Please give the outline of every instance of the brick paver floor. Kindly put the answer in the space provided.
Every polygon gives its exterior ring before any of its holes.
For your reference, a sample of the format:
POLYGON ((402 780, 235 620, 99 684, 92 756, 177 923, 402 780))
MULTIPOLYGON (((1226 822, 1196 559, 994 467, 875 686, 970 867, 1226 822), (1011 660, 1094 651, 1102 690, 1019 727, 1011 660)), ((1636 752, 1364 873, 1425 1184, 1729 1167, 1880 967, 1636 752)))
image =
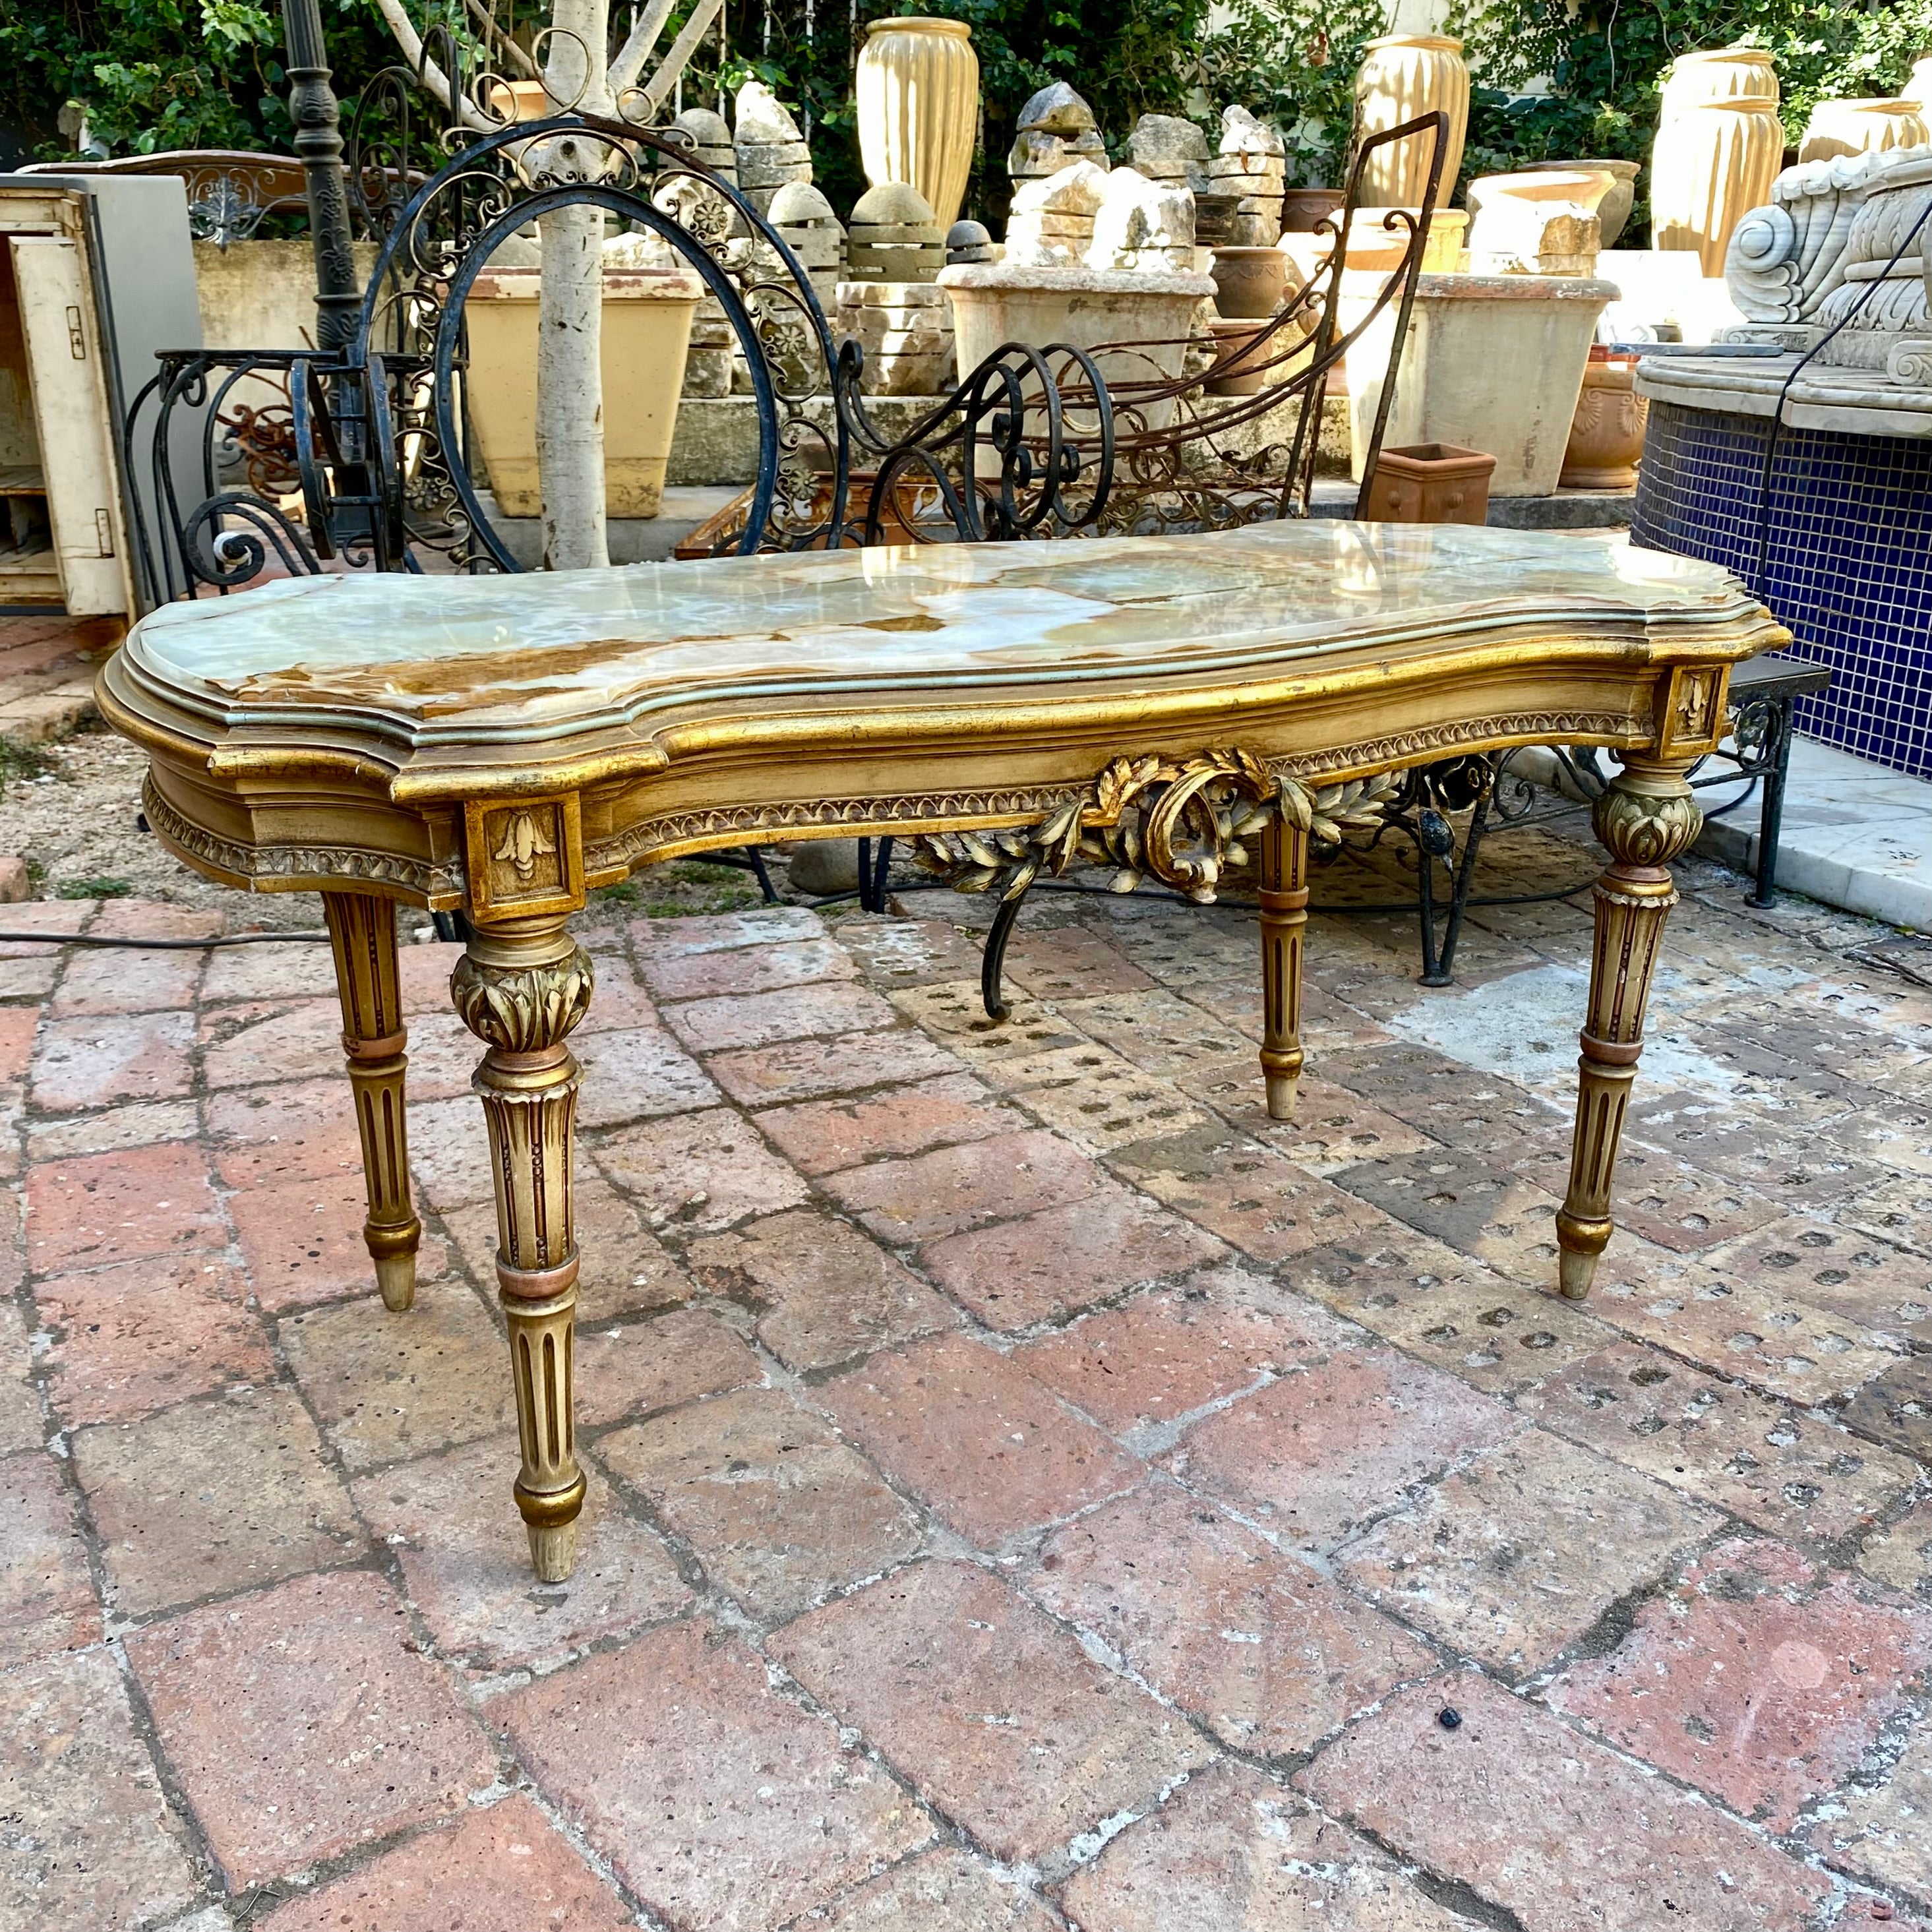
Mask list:
MULTIPOLYGON (((582 1034, 580 1414, 590 1485, 578 1570, 567 1588, 535 1584, 510 1497, 514 1426, 490 1274, 494 1227, 469 1042, 446 1005, 450 947, 406 946, 423 1282, 412 1313, 383 1312, 360 1246, 357 1154, 323 946, 142 952, 0 946, 1 1168, 12 1298, 0 1308, 0 1932, 534 1932, 534 1928, 850 1932, 1768 1932, 1932 1918, 1932 991, 1882 964, 1882 932, 1800 904, 1752 916, 1733 880, 1694 862, 1673 922, 1623 1171, 1619 1232, 1587 1306, 1550 1295, 1588 920, 1574 902, 1480 914, 1453 990, 1421 990, 1406 920, 1318 915, 1309 944, 1310 1076, 1296 1124, 1267 1120, 1252 1060, 1258 957, 1246 914, 1140 899, 1040 896, 1012 952, 1008 1024, 979 1010, 976 904, 914 894, 890 918, 775 910, 590 926, 600 986, 582 1034)), ((209 937, 223 915, 129 900, 8 907, 8 927, 209 937)), ((1492 845, 1491 887, 1522 892, 1593 869, 1576 844, 1518 832, 1492 845)))

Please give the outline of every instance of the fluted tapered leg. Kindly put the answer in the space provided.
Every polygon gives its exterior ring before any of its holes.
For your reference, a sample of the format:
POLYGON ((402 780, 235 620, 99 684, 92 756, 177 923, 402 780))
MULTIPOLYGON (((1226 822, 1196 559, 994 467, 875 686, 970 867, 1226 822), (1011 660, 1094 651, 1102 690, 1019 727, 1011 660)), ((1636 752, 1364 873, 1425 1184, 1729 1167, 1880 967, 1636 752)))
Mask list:
POLYGON ((1270 1118, 1286 1121, 1293 1118, 1304 1057, 1300 1043, 1302 955, 1310 893, 1306 881, 1308 833, 1277 819, 1265 828, 1262 841, 1259 894, 1264 980, 1264 1040, 1260 1056, 1270 1118))
POLYGON ((1684 776, 1688 761, 1653 761, 1632 757, 1594 808, 1594 829, 1612 860, 1594 887, 1595 932, 1587 1019, 1581 1035, 1580 1088, 1568 1192, 1556 1220, 1559 1244, 1559 1285, 1564 1297, 1581 1300, 1588 1293, 1599 1258, 1613 1229, 1609 1207, 1616 1159, 1641 1049, 1645 1011, 1668 911, 1678 898, 1668 864, 1694 842, 1702 820, 1684 776))
POLYGON ((354 1095, 363 1156, 368 1212, 364 1232, 384 1304, 392 1311, 406 1310, 412 1303, 421 1225, 410 1202, 405 1103, 406 1037, 399 988, 394 907, 388 900, 363 894, 326 892, 322 895, 326 920, 332 940, 343 1020, 343 1042, 354 1095))
POLYGON ((574 1454, 573 1333, 578 1263, 574 1233, 574 1127, 580 1068, 564 1041, 586 1013, 593 982, 590 959, 572 940, 561 916, 476 930, 452 976, 452 998, 460 1016, 488 1048, 472 1082, 486 1113, 499 1220, 497 1280, 507 1327, 520 1440, 521 1466, 513 1490, 540 1580, 560 1582, 570 1574, 586 1483, 574 1454))

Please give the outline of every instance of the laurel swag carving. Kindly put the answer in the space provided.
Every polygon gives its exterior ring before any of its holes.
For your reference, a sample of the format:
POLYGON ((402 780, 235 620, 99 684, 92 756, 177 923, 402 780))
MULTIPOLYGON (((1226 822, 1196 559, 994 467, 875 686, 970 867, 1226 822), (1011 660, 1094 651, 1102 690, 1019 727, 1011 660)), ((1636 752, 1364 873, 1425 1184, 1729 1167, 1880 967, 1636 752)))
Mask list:
POLYGON ((1324 842, 1338 843, 1347 830, 1372 827, 1400 788, 1387 773, 1316 789, 1297 778, 1276 773, 1251 752, 1226 747, 1174 761, 1154 754, 1114 758, 1080 796, 1063 803, 1032 827, 922 835, 914 844, 915 862, 958 890, 1018 898, 1042 872, 1059 877, 1081 862, 1114 867, 1112 890, 1131 892, 1148 876, 1200 903, 1213 903, 1222 873, 1248 857, 1244 842, 1278 818, 1324 842))

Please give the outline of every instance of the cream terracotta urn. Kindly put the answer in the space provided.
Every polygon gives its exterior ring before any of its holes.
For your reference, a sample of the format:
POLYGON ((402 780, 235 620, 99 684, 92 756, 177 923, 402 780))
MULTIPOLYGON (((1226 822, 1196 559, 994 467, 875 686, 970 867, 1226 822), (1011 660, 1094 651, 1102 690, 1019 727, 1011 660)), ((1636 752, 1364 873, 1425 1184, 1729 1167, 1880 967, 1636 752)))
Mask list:
POLYGON ((1782 165, 1785 135, 1778 112, 1779 86, 1771 56, 1757 49, 1733 47, 1684 56, 1674 62, 1663 90, 1659 128, 1652 154, 1651 178, 1653 247, 1665 250, 1696 250, 1706 278, 1721 278, 1730 235, 1745 213, 1770 201, 1772 185, 1782 165))
POLYGON ((1567 445, 1560 479, 1561 488, 1622 491, 1634 488, 1646 431, 1648 402, 1634 392, 1635 358, 1613 358, 1594 347, 1586 367, 1567 445))
POLYGON ((966 22, 937 18, 892 18, 871 22, 856 64, 855 93, 862 164, 869 184, 908 184, 920 194, 943 231, 959 218, 976 146, 980 100, 980 68, 966 22))
POLYGON ((1830 160, 1859 153, 1927 145, 1932 139, 1924 110, 1916 101, 1901 98, 1861 98, 1821 101, 1816 104, 1807 125, 1798 158, 1801 163, 1830 160))
MULTIPOLYGON (((1354 141, 1358 148, 1370 136, 1388 130, 1431 111, 1441 110, 1449 116, 1449 132, 1435 201, 1446 206, 1456 184, 1467 131, 1471 82, 1459 39, 1437 35, 1391 35, 1367 42, 1355 84, 1354 141)), ((1432 146, 1426 137, 1388 145, 1376 151, 1364 169, 1359 205, 1384 207, 1420 206, 1426 188, 1432 146)))
POLYGON ((1932 51, 1921 54, 1915 62, 1908 80, 1901 91, 1903 97, 1917 106, 1932 124, 1932 51))
MULTIPOLYGON (((682 268, 607 269, 604 272, 601 351, 607 514, 612 518, 649 518, 658 514, 676 423, 693 319, 705 290, 696 274, 682 268)), ((469 351, 466 399, 470 422, 499 510, 507 517, 536 517, 542 509, 536 442, 536 366, 539 268, 487 268, 478 275, 464 307, 469 351)))

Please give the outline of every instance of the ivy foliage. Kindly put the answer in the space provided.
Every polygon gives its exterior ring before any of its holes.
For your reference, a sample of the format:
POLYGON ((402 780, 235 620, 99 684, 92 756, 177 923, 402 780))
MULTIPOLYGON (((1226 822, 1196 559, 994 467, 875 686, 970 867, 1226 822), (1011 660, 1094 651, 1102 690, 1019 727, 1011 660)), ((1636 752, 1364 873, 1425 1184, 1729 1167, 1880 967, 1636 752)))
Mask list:
POLYGON ((740 29, 740 76, 762 78, 786 101, 809 112, 816 181, 842 213, 866 186, 859 160, 852 74, 869 22, 896 15, 948 17, 968 23, 981 68, 982 136, 968 197, 968 211, 982 219, 1003 220, 1007 189, 1004 159, 1016 132, 1018 111, 1036 91, 1058 80, 1072 84, 1093 107, 1102 130, 1117 146, 1143 112, 1184 112, 1195 80, 1208 0, 859 0, 855 12, 818 3, 810 36, 802 0, 773 0, 768 38, 754 14, 740 29))
MULTIPOLYGON (((1534 160, 1622 158, 1647 162, 1658 122, 1660 89, 1671 63, 1681 54, 1739 44, 1766 50, 1776 60, 1786 141, 1795 147, 1816 103, 1826 98, 1894 96, 1906 82, 1916 56, 1932 47, 1932 0, 1871 0, 1871 4, 1834 4, 1834 0, 1468 0, 1447 31, 1461 33, 1478 84, 1474 90, 1463 177, 1507 170, 1534 160)), ((1622 246, 1642 246, 1648 208, 1640 198, 1622 246)))
MULTIPOLYGON (((68 152, 56 126, 60 107, 70 99, 85 104, 92 135, 116 155, 190 148, 286 150, 293 133, 285 109, 288 84, 280 62, 282 26, 279 6, 247 0, 23 0, 17 5, 0 4, 0 112, 20 146, 49 159, 68 152)), ((346 97, 397 53, 371 0, 320 0, 337 92, 346 97)))
POLYGON ((1288 152, 1288 178, 1292 184, 1336 187, 1344 182, 1353 114, 1353 83, 1365 42, 1386 32, 1384 0, 1234 0, 1221 23, 1200 45, 1198 64, 1201 88, 1214 108, 1237 102, 1282 129, 1288 152))

